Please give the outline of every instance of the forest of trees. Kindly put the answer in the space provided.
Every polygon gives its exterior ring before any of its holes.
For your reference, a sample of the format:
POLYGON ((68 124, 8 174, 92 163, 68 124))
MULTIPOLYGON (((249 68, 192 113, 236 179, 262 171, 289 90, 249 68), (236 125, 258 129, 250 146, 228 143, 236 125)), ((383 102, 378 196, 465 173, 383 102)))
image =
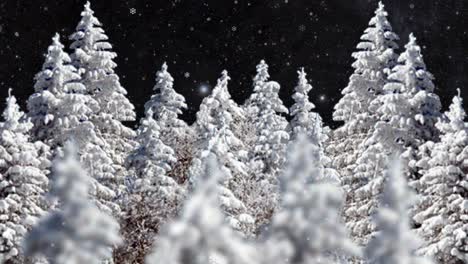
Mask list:
POLYGON ((27 109, 22 111, 10 90, 0 127, 0 263, 96 264, 107 263, 221 264, 322 263, 416 264, 429 263, 457 264, 468 263, 468 128, 460 90, 446 114, 441 112, 442 107, 414 34, 399 55, 399 37, 392 29, 383 4, 379 4, 354 53, 353 73, 334 109, 333 119, 343 125, 334 130, 325 127, 309 96, 311 88, 304 68, 298 69, 298 80, 292 96, 294 103, 289 110, 279 98, 280 84, 270 79, 267 62, 258 63, 251 96, 241 106, 230 98, 228 71, 223 71, 210 95, 203 100, 193 124, 188 124, 178 117, 187 107, 184 96, 177 93, 166 63, 157 72, 153 95, 145 105, 145 112, 136 131, 124 125, 128 121, 136 121, 136 113, 116 72, 115 54, 102 26, 87 2, 67 52, 58 34, 53 37, 42 68, 35 77, 34 92, 27 101, 27 109))

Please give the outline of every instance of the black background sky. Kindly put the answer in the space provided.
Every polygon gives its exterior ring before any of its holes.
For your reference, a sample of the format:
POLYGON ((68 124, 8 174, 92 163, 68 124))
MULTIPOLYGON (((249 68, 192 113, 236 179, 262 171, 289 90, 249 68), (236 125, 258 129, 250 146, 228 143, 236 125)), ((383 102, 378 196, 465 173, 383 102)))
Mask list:
MULTIPOLYGON (((270 76, 282 85, 281 95, 288 106, 297 78, 296 70, 301 66, 305 67, 314 89, 310 95, 318 110, 329 124, 333 107, 340 97, 340 90, 346 86, 351 72, 352 54, 377 5, 376 0, 157 0, 93 0, 92 5, 119 57, 117 72, 132 101, 141 115, 143 103, 151 96, 156 71, 164 61, 168 62, 169 70, 174 77, 176 89, 185 96, 190 106, 184 118, 191 120, 205 94, 199 91, 202 85, 213 86, 222 70, 227 69, 231 76, 230 90, 235 100, 241 103, 252 92, 251 80, 255 72, 255 66, 263 57, 270 66, 270 76)), ((23 102, 33 91, 33 76, 39 71, 52 36, 57 32, 61 33, 63 42, 68 46, 67 38, 73 31, 79 21, 84 0, 0 0, 0 96, 3 100, 10 86, 23 102)), ((468 101, 468 76, 465 68, 468 64, 468 2, 464 0, 385 0, 385 4, 394 30, 401 38, 400 47, 404 46, 411 31, 415 33, 421 46, 428 68, 436 77, 437 92, 441 96, 445 109, 459 86, 464 92, 464 97, 468 101)))

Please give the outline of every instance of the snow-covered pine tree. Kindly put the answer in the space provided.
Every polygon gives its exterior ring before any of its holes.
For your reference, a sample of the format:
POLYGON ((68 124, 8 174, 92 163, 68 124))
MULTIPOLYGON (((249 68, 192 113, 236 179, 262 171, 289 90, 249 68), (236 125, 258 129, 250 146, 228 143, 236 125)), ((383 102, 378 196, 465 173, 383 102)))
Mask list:
MULTIPOLYGON (((244 112, 231 98, 228 89, 228 81, 230 80, 227 71, 223 71, 221 76, 211 94, 202 101, 195 125, 195 129, 199 138, 197 144, 197 151, 194 155, 193 165, 190 169, 190 181, 194 182, 193 176, 201 169, 204 153, 213 152, 219 159, 220 165, 225 167, 229 176, 225 178, 221 194, 221 205, 226 212, 233 228, 240 230, 248 234, 252 232, 252 217, 246 215, 248 208, 246 204, 248 196, 245 194, 246 188, 252 180, 248 176, 247 168, 245 164, 247 157, 244 144, 232 132, 231 127, 233 116, 243 116, 244 112)), ((249 208, 253 210, 256 208, 249 208)))
POLYGON ((261 95, 261 88, 265 82, 269 80, 270 76, 268 70, 269 66, 266 64, 265 60, 261 60, 259 64, 256 67, 256 74, 253 79, 253 91, 249 98, 245 101, 242 107, 245 113, 245 118, 238 120, 235 119, 236 126, 234 126, 234 131, 235 135, 239 137, 247 146, 252 146, 256 139, 256 132, 257 134, 255 123, 258 117, 259 113, 258 104, 258 100, 261 95))
POLYGON ((67 140, 74 139, 79 148, 80 160, 90 175, 95 179, 92 190, 101 208, 107 210, 118 211, 118 205, 113 202, 116 195, 109 187, 109 179, 113 179, 115 170, 112 166, 112 161, 103 150, 105 143, 99 136, 90 118, 98 108, 97 102, 90 96, 86 94, 86 87, 79 82, 80 77, 75 67, 70 64, 71 60, 68 54, 63 50, 64 46, 60 42, 60 36, 56 34, 46 56, 45 62, 41 71, 36 76, 35 93, 31 95, 28 101, 29 116, 34 124, 34 128, 32 132, 34 139, 41 140, 51 147, 54 154, 58 154, 67 140))
POLYGON ((217 162, 217 157, 212 153, 206 153, 206 156, 202 159, 202 163, 200 173, 197 177, 197 182, 195 191, 184 207, 180 217, 163 228, 161 234, 156 238, 155 245, 155 252, 147 257, 146 264, 164 263, 171 264, 196 264, 219 263, 242 264, 253 264, 258 263, 258 255, 253 246, 249 243, 241 238, 238 234, 225 224, 225 218, 222 212, 219 208, 219 186, 226 176, 225 171, 217 162))
POLYGON ((164 144, 160 138, 161 129, 154 117, 153 111, 150 106, 146 111, 146 115, 141 121, 137 137, 138 147, 128 158, 128 166, 135 175, 135 179, 131 180, 132 186, 129 192, 129 198, 126 202, 122 223, 123 235, 125 239, 125 245, 117 250, 115 255, 116 263, 124 262, 133 263, 142 263, 144 256, 148 254, 152 244, 154 237, 158 232, 161 224, 168 219, 175 216, 184 198, 185 189, 174 179, 166 175, 176 161, 173 150, 168 146, 164 144))
POLYGON ((388 156, 401 152, 405 173, 410 180, 418 177, 415 166, 418 147, 428 141, 438 140, 438 132, 435 125, 440 115, 441 104, 439 98, 434 92, 433 76, 427 70, 422 57, 420 48, 416 43, 416 38, 411 34, 405 52, 401 54, 398 60, 399 64, 393 68, 389 78, 390 82, 384 86, 384 94, 379 96, 372 102, 373 106, 378 106, 376 111, 380 118, 376 124, 373 133, 365 143, 365 149, 357 161, 355 172, 357 179, 363 179, 357 184, 358 188, 353 189, 353 202, 345 211, 350 228, 355 236, 365 243, 374 228, 370 222, 369 216, 373 214, 378 204, 378 200, 383 188, 383 174, 388 156))
POLYGON ((59 201, 57 210, 44 217, 27 235, 25 239, 25 252, 27 256, 44 256, 50 264, 79 263, 99 264, 106 260, 110 259, 113 247, 121 242, 118 232, 120 227, 114 219, 97 208, 88 198, 89 188, 92 180, 82 168, 76 155, 74 147, 70 142, 65 148, 64 160, 56 160, 54 164, 50 187, 50 195, 59 201))
POLYGON ((308 94, 312 88, 308 81, 303 67, 298 73, 299 77, 298 85, 295 88, 295 92, 292 97, 295 102, 290 109, 290 114, 292 117, 290 124, 290 133, 293 139, 300 135, 307 135, 309 139, 314 144, 320 149, 320 157, 322 166, 325 168, 324 173, 333 178, 339 178, 337 171, 331 167, 331 159, 325 154, 324 147, 325 143, 328 138, 329 128, 327 127, 323 127, 323 122, 321 116, 317 113, 311 111, 316 107, 311 101, 310 103, 308 94))
POLYGON ((371 264, 393 264, 397 263, 414 264, 430 264, 433 262, 428 259, 416 256, 415 252, 420 247, 421 243, 411 229, 408 215, 408 211, 414 199, 412 191, 410 191, 406 180, 403 174, 401 162, 397 160, 392 163, 386 173, 385 188, 381 201, 381 205, 375 220, 379 233, 371 239, 365 250, 366 261, 371 264))
POLYGON ((160 138, 163 143, 171 148, 175 151, 175 155, 177 159, 177 163, 173 165, 172 170, 169 172, 170 176, 176 177, 178 180, 183 181, 191 162, 194 140, 195 138, 192 130, 179 116, 187 106, 185 99, 181 94, 177 93, 173 87, 174 79, 168 71, 168 67, 165 62, 156 75, 156 84, 153 89, 155 93, 145 105, 146 112, 150 109, 154 112, 154 118, 157 122, 160 129, 160 138))
POLYGON ((459 90, 459 94, 454 99, 449 111, 437 125, 441 133, 441 141, 437 143, 429 142, 421 149, 430 148, 429 155, 422 158, 417 164, 423 176, 414 183, 421 197, 414 209, 416 214, 413 218, 421 227, 417 229, 427 243, 418 251, 422 254, 433 257, 440 263, 463 263, 468 262, 468 239, 467 235, 468 225, 468 190, 468 181, 466 177, 468 170, 468 127, 465 123, 466 116, 459 90))
POLYGON ((6 102, 6 107, 3 113, 4 120, 0 125, 0 243, 0 263, 24 263, 21 244, 26 232, 33 226, 40 216, 44 213, 48 206, 42 197, 47 190, 48 181, 49 155, 48 147, 41 142, 34 143, 30 141, 29 133, 33 125, 20 109, 16 101, 15 97, 10 94, 6 102))
POLYGON ((176 144, 176 139, 185 135, 187 128, 187 124, 177 116, 182 115, 182 110, 187 108, 187 105, 183 96, 175 91, 173 87, 174 79, 168 71, 168 67, 166 63, 161 66, 161 70, 156 73, 156 84, 153 89, 155 93, 145 105, 146 112, 151 109, 155 116, 154 117, 160 127, 161 132, 161 140, 167 145, 174 148, 176 144))
POLYGON ((81 82, 86 86, 87 92, 90 95, 97 101, 99 107, 92 117, 92 121, 96 127, 98 134, 105 142, 105 150, 112 160, 115 171, 115 176, 112 183, 114 191, 122 191, 123 188, 125 172, 124 163, 129 151, 133 149, 135 145, 134 138, 136 133, 121 122, 134 121, 136 117, 133 104, 127 98, 127 92, 121 85, 118 77, 114 70, 117 66, 114 60, 117 55, 111 51, 112 45, 107 42, 108 38, 101 26, 103 26, 95 16, 89 2, 87 2, 81 14, 82 18, 77 27, 76 32, 69 37, 73 42, 70 48, 75 52, 71 55, 73 65, 77 68, 81 76, 81 82))
POLYGON ((359 250, 347 236, 344 224, 340 223, 343 200, 344 196, 337 179, 331 179, 322 174, 320 162, 320 152, 318 147, 309 141, 306 135, 300 135, 290 146, 286 170, 280 178, 281 200, 281 208, 273 217, 265 238, 264 249, 266 254, 265 263, 288 263, 292 264, 315 263, 336 263, 340 260, 349 257, 359 255, 359 250))
POLYGON ((255 123, 257 132, 256 141, 251 154, 251 158, 260 164, 260 173, 264 175, 258 175, 260 179, 261 177, 269 178, 271 183, 275 183, 278 172, 281 170, 285 160, 285 152, 287 143, 289 139, 289 134, 287 133, 288 121, 280 114, 287 114, 288 110, 283 104, 279 96, 280 85, 276 82, 271 81, 263 84, 261 88, 261 96, 259 96, 258 103, 259 114, 255 123))
POLYGON ((315 109, 315 105, 309 100, 309 93, 312 89, 312 85, 308 84, 307 75, 303 67, 298 73, 298 83, 294 90, 296 91, 292 96, 295 103, 291 107, 289 112, 292 117, 292 119, 290 123, 291 133, 293 137, 297 137, 297 135, 307 134, 312 142, 318 145, 322 142, 322 120, 318 113, 312 112, 313 109, 315 109))
POLYGON ((392 30, 392 26, 387 18, 388 14, 380 1, 379 6, 375 12, 375 16, 369 21, 369 26, 361 37, 361 41, 357 46, 357 51, 352 54, 355 61, 352 66, 355 70, 351 76, 348 85, 342 92, 343 96, 334 108, 333 120, 345 123, 333 132, 326 150, 328 155, 333 158, 333 165, 338 171, 341 176, 343 186, 348 194, 346 208, 353 199, 352 194, 361 181, 353 172, 356 161, 362 151, 363 143, 372 131, 377 118, 374 111, 369 110, 371 102, 378 96, 383 93, 383 88, 386 83, 389 70, 396 64, 397 56, 394 50, 398 48, 397 42, 399 38, 392 30))

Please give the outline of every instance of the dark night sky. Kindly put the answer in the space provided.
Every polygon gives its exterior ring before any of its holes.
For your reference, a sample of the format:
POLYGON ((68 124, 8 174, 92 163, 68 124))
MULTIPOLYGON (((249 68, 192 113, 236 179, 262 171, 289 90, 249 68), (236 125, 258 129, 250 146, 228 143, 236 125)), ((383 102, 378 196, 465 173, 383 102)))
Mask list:
MULTIPOLYGON (((93 0, 92 5, 119 57, 117 71, 124 87, 128 90, 130 99, 141 113, 143 104, 151 95, 155 73, 163 61, 167 61, 177 89, 187 98, 190 108, 185 117, 191 119, 204 95, 199 92, 199 87, 205 84, 214 85, 221 71, 227 68, 232 78, 230 90, 236 101, 241 102, 252 92, 251 80, 255 72, 255 65, 263 58, 267 60, 272 78, 282 84, 282 96, 286 104, 290 105, 290 96, 297 79, 296 68, 304 66, 314 87, 311 97, 325 120, 330 121, 333 106, 340 97, 340 90, 345 87, 352 72, 352 61, 351 54, 377 5, 377 0, 157 0, 93 0)), ((84 0, 1 0, 0 6, 0 96, 3 100, 10 86, 14 92, 22 101, 33 91, 33 75, 39 71, 43 61, 43 56, 55 32, 59 32, 65 44, 70 45, 66 39, 73 31, 79 20, 84 0)), ((461 0, 386 0, 385 4, 395 31, 402 37, 400 47, 404 46, 411 31, 415 33, 421 46, 429 69, 436 77, 437 90, 446 108, 458 86, 464 91, 464 98, 468 100, 468 76, 465 68, 468 64, 468 2, 461 0)))

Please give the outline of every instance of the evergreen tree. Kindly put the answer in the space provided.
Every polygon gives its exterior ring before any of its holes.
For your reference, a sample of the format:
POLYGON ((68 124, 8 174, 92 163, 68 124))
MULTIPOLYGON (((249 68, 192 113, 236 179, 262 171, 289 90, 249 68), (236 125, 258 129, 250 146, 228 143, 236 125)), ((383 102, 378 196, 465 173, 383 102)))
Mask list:
MULTIPOLYGON (((197 119, 195 124, 195 128, 199 137, 197 145, 198 151, 195 156, 190 172, 192 176, 197 174, 203 164, 202 159, 208 149, 218 157, 221 166, 225 167, 229 176, 225 178, 221 193, 222 206, 225 210, 233 227, 250 234, 251 216, 247 217, 246 196, 244 195, 242 186, 248 185, 249 180, 246 164, 245 166, 247 156, 244 144, 232 133, 231 126, 234 116, 243 116, 244 112, 231 98, 227 86, 230 79, 226 71, 223 71, 222 75, 213 91, 211 95, 204 99, 197 114, 197 119)), ((194 183, 193 176, 189 179, 194 183)))
POLYGON ((184 182, 191 162, 194 142, 195 138, 193 130, 182 120, 178 117, 187 106, 183 96, 175 91, 173 84, 174 80, 171 75, 167 70, 168 68, 165 62, 157 73, 156 84, 153 89, 155 93, 145 105, 146 110, 152 109, 154 117, 160 128, 160 137, 163 143, 173 149, 177 161, 168 172, 168 175, 181 182, 184 182))
POLYGON ((27 235, 25 241, 25 251, 28 256, 44 256, 50 264, 75 263, 82 263, 99 264, 111 257, 112 247, 121 242, 118 233, 119 225, 113 218, 100 211, 92 202, 87 200, 91 179, 82 168, 76 157, 74 147, 69 144, 65 149, 65 159, 55 161, 51 180, 50 195, 59 200, 58 210, 43 218, 27 235))
MULTIPOLYGON (((373 127, 378 118, 371 106, 371 102, 377 97, 384 93, 383 87, 388 82, 387 78, 390 69, 396 64, 397 56, 394 51, 398 48, 397 42, 399 38, 392 30, 392 26, 387 18, 388 14, 380 1, 374 17, 369 21, 369 26, 361 37, 361 41, 357 46, 357 51, 352 54, 355 61, 352 66, 355 70, 351 76, 347 87, 342 90, 343 96, 334 108, 333 120, 345 123, 333 132, 326 150, 328 155, 332 158, 333 165, 339 172, 343 186, 348 196, 345 207, 354 202, 353 192, 357 189, 363 180, 354 172, 356 161, 363 151, 365 140, 373 131, 373 127)), ((354 222, 353 217, 345 214, 346 222, 354 222)), ((353 236, 355 236, 354 227, 350 226, 353 236)))
POLYGON ((468 261, 468 238, 466 233, 468 229, 467 215, 467 190, 468 182, 466 176, 468 169, 468 127, 465 123, 466 114, 463 108, 462 98, 460 94, 454 98, 449 111, 444 119, 439 122, 437 126, 441 133, 441 141, 437 143, 429 142, 420 149, 430 148, 429 155, 422 158, 417 164, 423 175, 415 184, 422 197, 416 205, 414 220, 422 226, 418 230, 427 242, 420 250, 422 254, 434 257, 441 263, 462 263, 468 261))
POLYGON ((150 250, 153 238, 158 233, 160 225, 169 218, 175 216, 184 197, 184 188, 174 179, 166 175, 176 161, 173 150, 164 144, 160 138, 161 129, 153 118, 154 115, 151 108, 147 108, 146 115, 142 120, 138 132, 137 140, 139 144, 137 149, 129 156, 128 161, 129 166, 135 174, 135 179, 132 179, 132 187, 130 190, 130 196, 126 204, 122 227, 126 245, 117 252, 117 260, 121 259, 133 263, 140 263, 142 259, 150 250))
POLYGON ((104 139, 105 145, 105 150, 112 160, 116 176, 113 183, 113 189, 120 192, 123 188, 123 182, 125 174, 124 162, 129 150, 133 149, 135 144, 133 140, 135 132, 121 123, 128 121, 134 121, 136 117, 134 107, 127 98, 127 92, 121 85, 118 77, 114 70, 117 64, 113 61, 117 55, 111 51, 112 45, 107 42, 108 38, 101 26, 102 26, 98 19, 94 16, 94 12, 91 8, 89 2, 86 2, 84 11, 81 14, 82 18, 77 27, 76 32, 69 37, 73 42, 70 47, 74 52, 72 56, 73 65, 78 69, 81 76, 81 81, 86 87, 87 93, 93 97, 98 104, 98 110, 92 115, 92 120, 100 136, 104 139))
POLYGON ((5 109, 3 113, 4 122, 0 123, 0 240, 0 263, 23 263, 22 248, 21 243, 26 233, 44 212, 44 209, 47 209, 47 205, 42 198, 47 189, 48 180, 47 176, 49 164, 49 148, 40 142, 30 142, 29 133, 33 125, 20 110, 15 98, 10 94, 7 100, 5 109))
POLYGON ((267 256, 265 263, 283 262, 288 263, 334 263, 346 256, 353 256, 359 254, 359 251, 347 237, 345 227, 340 222, 340 213, 343 201, 343 194, 336 180, 325 177, 320 170, 320 152, 317 146, 308 141, 305 134, 297 138, 290 148, 287 168, 281 178, 280 188, 282 193, 281 208, 273 218, 267 234, 265 245, 265 251, 267 256))
POLYGON ((419 48, 414 37, 411 33, 409 42, 406 46, 406 51, 399 56, 399 64, 393 68, 389 78, 390 82, 384 86, 385 94, 378 96, 372 104, 378 106, 377 111, 380 118, 376 124, 373 133, 367 140, 365 144, 365 149, 357 161, 355 172, 357 178, 362 180, 357 184, 358 188, 353 189, 354 199, 354 204, 347 208, 346 214, 349 218, 350 227, 358 238, 366 240, 374 228, 369 221, 369 215, 372 215, 378 203, 378 199, 382 191, 383 174, 386 164, 386 159, 393 153, 401 153, 405 172, 408 178, 413 179, 418 177, 414 166, 418 147, 428 141, 437 139, 438 135, 435 124, 440 116, 440 101, 438 96, 433 93, 434 87, 432 74, 427 71, 419 48))
POLYGON ((386 184, 378 214, 375 220, 377 227, 380 232, 370 241, 365 251, 368 263, 375 264, 392 264, 396 263, 415 264, 429 264, 433 261, 416 256, 415 252, 421 244, 411 231, 407 212, 414 198, 412 193, 409 189, 401 168, 401 162, 394 162, 390 167, 386 174, 386 184))
POLYGON ((322 120, 319 114, 312 112, 313 109, 315 109, 315 105, 309 101, 308 93, 312 90, 312 85, 308 84, 307 76, 303 68, 298 72, 299 78, 298 84, 295 88, 295 92, 292 97, 295 103, 294 103, 289 112, 292 117, 291 124, 291 134, 295 137, 301 134, 308 134, 311 140, 318 145, 322 142, 323 135, 322 126, 322 120))
POLYGON ((230 227, 225 225, 224 217, 222 212, 218 207, 219 183, 225 180, 221 179, 226 176, 225 172, 217 162, 216 157, 213 153, 208 153, 203 159, 200 174, 197 178, 198 182, 195 192, 185 206, 179 218, 165 226, 162 231, 160 236, 155 241, 156 248, 154 253, 149 256, 146 261, 147 264, 163 263, 172 264, 199 264, 214 263, 247 264, 257 263, 257 254, 252 246, 247 242, 242 240, 230 227))
POLYGON ((118 211, 118 205, 114 203, 116 193, 109 188, 115 177, 115 171, 112 165, 112 161, 104 150, 105 143, 100 136, 90 118, 98 107, 97 102, 90 96, 86 94, 86 87, 79 82, 80 77, 75 67, 70 64, 71 60, 67 53, 63 51, 63 47, 57 34, 48 50, 43 68, 36 76, 35 92, 28 100, 29 115, 34 125, 32 134, 35 139, 43 141, 49 145, 55 154, 59 154, 66 141, 74 139, 79 148, 80 160, 90 175, 94 178, 92 190, 101 208, 107 210, 118 211))
POLYGON ((161 70, 157 72, 156 84, 153 89, 155 93, 145 105, 146 112, 151 109, 154 114, 154 118, 159 124, 161 131, 161 137, 164 143, 173 148, 175 147, 177 139, 185 135, 187 128, 187 124, 177 116, 182 115, 182 110, 187 108, 187 105, 183 96, 177 93, 173 87, 174 80, 169 72, 167 71, 168 67, 166 63, 161 66, 161 70))

